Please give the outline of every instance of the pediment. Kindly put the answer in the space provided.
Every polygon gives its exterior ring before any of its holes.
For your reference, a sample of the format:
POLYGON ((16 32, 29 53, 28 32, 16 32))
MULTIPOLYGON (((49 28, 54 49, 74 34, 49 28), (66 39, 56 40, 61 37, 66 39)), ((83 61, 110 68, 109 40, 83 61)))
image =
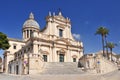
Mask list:
POLYGON ((56 27, 59 28, 65 29, 65 26, 61 24, 60 24, 56 27))
POLYGON ((77 58, 77 55, 73 55, 72 58, 77 58))
POLYGON ((63 16, 59 15, 60 16, 55 16, 56 19, 64 21, 66 20, 63 16))
POLYGON ((42 51, 42 54, 49 54, 49 52, 47 51, 42 51))
POLYGON ((60 54, 62 53, 63 54, 67 53, 66 52, 66 50, 65 49, 61 49, 57 51, 59 55, 60 54))

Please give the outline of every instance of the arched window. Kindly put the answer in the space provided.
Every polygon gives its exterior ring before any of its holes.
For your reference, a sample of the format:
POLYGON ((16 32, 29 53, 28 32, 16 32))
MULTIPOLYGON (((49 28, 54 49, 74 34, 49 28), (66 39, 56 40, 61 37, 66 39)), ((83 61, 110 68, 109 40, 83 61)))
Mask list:
POLYGON ((33 31, 31 29, 30 32, 30 38, 32 35, 33 31))

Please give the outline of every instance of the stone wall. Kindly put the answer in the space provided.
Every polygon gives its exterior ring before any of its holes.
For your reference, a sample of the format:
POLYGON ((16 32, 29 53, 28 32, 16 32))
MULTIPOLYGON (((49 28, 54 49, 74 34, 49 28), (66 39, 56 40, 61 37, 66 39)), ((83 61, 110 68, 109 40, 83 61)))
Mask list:
POLYGON ((100 73, 106 73, 111 72, 117 70, 118 70, 117 64, 114 62, 112 62, 103 57, 101 57, 100 59, 99 57, 100 64, 99 65, 100 69, 100 73))
POLYGON ((119 69, 118 68, 118 67, 116 63, 111 61, 106 58, 102 57, 104 56, 98 55, 94 55, 90 56, 92 55, 88 55, 86 56, 85 56, 80 59, 80 63, 84 66, 85 70, 96 73, 106 73, 111 72, 119 69))

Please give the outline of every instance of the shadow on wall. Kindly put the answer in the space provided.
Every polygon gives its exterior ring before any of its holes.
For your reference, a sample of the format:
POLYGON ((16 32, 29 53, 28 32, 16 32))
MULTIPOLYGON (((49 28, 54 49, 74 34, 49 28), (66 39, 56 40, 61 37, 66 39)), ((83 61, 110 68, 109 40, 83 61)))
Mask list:
POLYGON ((79 59, 78 64, 78 68, 83 68, 84 67, 82 63, 81 63, 79 59))

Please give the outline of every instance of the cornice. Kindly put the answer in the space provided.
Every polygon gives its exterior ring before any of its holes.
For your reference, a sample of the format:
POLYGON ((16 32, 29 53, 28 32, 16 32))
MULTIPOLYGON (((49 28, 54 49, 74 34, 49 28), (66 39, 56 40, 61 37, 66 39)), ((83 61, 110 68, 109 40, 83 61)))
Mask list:
POLYGON ((25 41, 19 39, 9 38, 8 39, 9 41, 13 41, 25 43, 25 41))
POLYGON ((35 38, 31 39, 32 41, 36 40, 42 42, 40 41, 48 43, 53 44, 53 43, 57 45, 60 45, 68 47, 69 46, 70 47, 83 49, 83 47, 81 46, 77 46, 66 43, 67 44, 57 43, 56 41, 48 40, 38 38, 35 38))

